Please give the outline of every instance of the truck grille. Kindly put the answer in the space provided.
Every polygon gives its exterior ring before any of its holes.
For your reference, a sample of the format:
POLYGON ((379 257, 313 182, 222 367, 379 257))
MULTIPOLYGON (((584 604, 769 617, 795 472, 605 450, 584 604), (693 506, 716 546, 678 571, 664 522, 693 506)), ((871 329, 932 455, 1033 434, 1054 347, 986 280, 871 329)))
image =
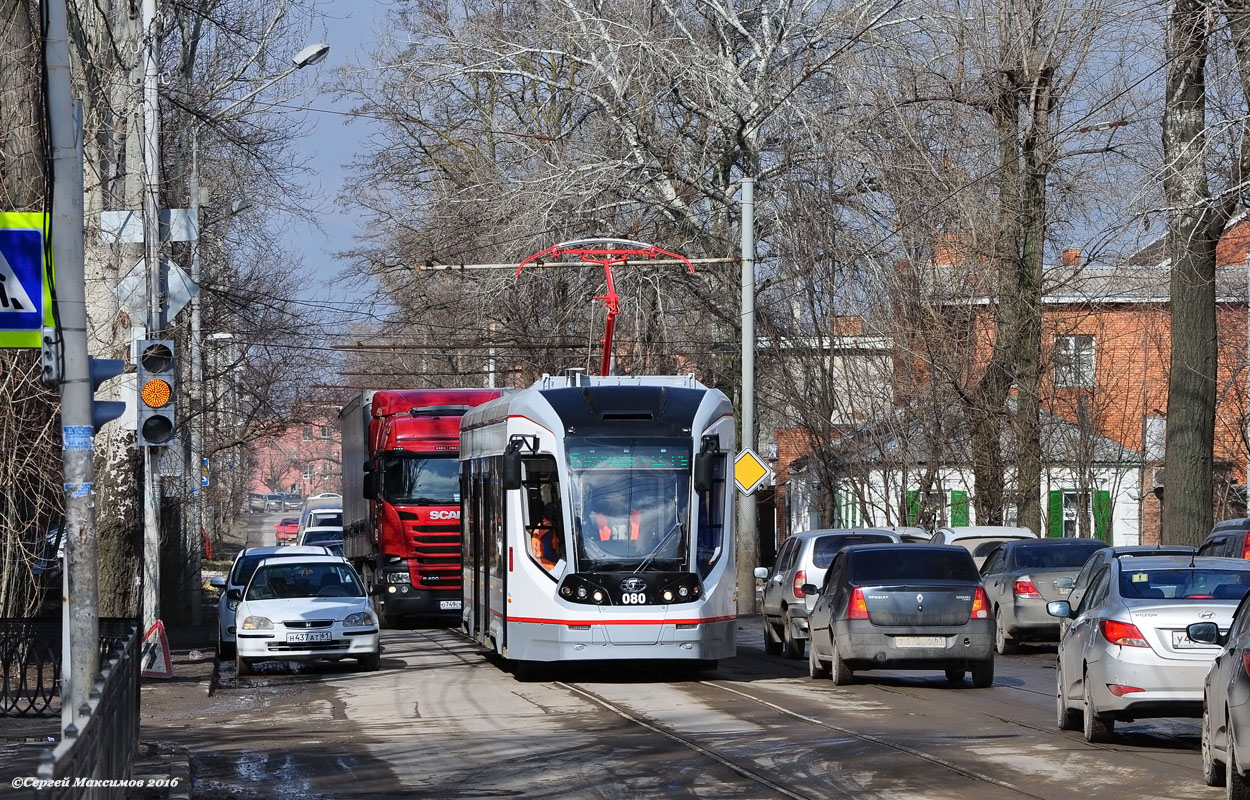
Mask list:
POLYGON ((461 587, 461 532, 459 526, 421 525, 411 525, 411 548, 410 571, 415 587, 445 591, 459 591, 461 587))

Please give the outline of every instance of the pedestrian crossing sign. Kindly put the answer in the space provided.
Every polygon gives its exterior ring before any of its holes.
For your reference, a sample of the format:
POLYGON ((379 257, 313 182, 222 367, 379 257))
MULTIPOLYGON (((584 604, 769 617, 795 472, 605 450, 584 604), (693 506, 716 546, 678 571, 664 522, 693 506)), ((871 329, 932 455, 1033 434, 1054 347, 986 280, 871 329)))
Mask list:
POLYGON ((45 236, 46 215, 34 212, 0 212, 0 348, 37 348, 41 346, 42 328, 54 326, 48 274, 50 266, 45 236))

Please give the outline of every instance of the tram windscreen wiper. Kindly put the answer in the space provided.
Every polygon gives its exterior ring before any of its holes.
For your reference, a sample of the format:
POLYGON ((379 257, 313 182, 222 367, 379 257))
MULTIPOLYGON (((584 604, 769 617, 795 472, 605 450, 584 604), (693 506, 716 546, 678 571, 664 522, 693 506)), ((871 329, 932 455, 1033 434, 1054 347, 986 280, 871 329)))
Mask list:
POLYGON ((650 564, 660 550, 676 532, 680 531, 682 527, 682 521, 679 516, 672 527, 661 539, 634 571, 634 575, 640 572, 650 564))

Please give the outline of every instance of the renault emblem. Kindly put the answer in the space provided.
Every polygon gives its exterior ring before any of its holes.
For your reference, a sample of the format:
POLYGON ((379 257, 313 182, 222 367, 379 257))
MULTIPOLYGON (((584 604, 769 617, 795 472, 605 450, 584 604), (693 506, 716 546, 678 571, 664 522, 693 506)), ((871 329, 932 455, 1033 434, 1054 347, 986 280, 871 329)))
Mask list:
POLYGON ((916 601, 918 604, 922 604, 924 600, 923 594, 918 593, 916 596, 916 601))

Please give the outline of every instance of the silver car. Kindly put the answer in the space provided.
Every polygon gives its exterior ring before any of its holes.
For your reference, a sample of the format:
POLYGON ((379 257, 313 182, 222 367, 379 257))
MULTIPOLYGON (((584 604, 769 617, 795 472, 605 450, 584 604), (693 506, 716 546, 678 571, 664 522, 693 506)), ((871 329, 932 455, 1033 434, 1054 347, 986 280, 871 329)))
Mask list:
POLYGON ((805 594, 802 588, 804 584, 820 585, 824 579, 826 570, 840 550, 850 545, 901 542, 899 535, 891 531, 863 529, 820 529, 793 534, 782 546, 773 568, 757 567, 754 576, 765 581, 762 600, 764 652, 772 655, 781 654, 788 658, 799 659, 805 655, 805 641, 809 638, 808 616, 817 598, 805 594))
POLYGON ((244 549, 238 552, 227 575, 211 578, 210 585, 220 590, 218 609, 218 630, 216 652, 219 660, 235 656, 236 634, 235 614, 243 591, 259 563, 267 558, 307 555, 327 555, 330 551, 321 546, 305 547, 277 546, 265 546, 244 549))
POLYGON ((1051 538, 1039 540, 1016 540, 1002 542, 987 556, 979 571, 990 601, 995 622, 995 643, 997 653, 1004 655, 1016 652, 1020 640, 1056 641, 1060 633, 1059 621, 1047 613, 1047 602, 1067 598, 1074 578, 1092 553, 1107 546, 1101 539, 1051 538))
POLYGON ((1174 556, 1136 557, 1114 558, 1101 568, 1075 610, 1067 601, 1050 602, 1047 610, 1055 617, 1072 619, 1059 642, 1056 697, 1058 726, 1067 731, 1083 728, 1087 741, 1103 741, 1111 737, 1115 722, 1158 717, 1201 717, 1204 681, 1220 646, 1192 640, 1187 634, 1187 626, 1197 621, 1216 623, 1220 631, 1227 631, 1238 603, 1250 587, 1250 563, 1232 559, 1174 556))

